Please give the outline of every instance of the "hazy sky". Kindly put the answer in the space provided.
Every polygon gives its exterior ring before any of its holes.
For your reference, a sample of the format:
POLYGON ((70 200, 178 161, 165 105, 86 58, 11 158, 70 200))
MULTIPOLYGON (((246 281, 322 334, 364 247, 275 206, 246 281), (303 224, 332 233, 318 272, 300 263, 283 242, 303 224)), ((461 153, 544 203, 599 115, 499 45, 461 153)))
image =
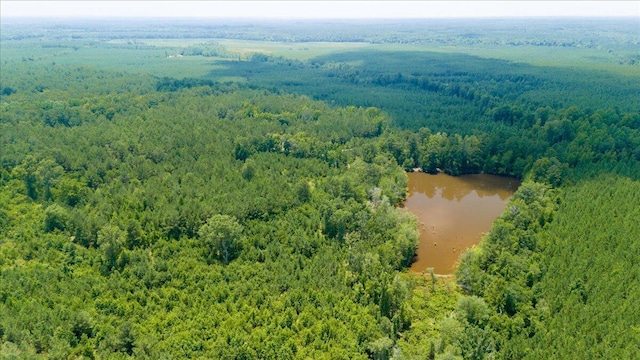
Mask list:
POLYGON ((525 16, 627 16, 640 17, 640 1, 24 1, 2 0, 0 6, 2 17, 97 17, 101 16, 144 17, 198 17, 221 18, 354 18, 420 18, 443 17, 502 17, 525 16))

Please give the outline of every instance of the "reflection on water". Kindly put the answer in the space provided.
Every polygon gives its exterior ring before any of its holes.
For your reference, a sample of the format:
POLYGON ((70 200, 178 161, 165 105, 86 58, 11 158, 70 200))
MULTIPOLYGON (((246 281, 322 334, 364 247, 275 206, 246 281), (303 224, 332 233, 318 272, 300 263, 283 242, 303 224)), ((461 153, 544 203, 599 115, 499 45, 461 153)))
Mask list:
POLYGON ((415 261, 409 270, 421 273, 432 266, 437 274, 449 274, 453 272, 459 255, 462 251, 479 242, 483 233, 489 230, 494 219, 501 214, 508 199, 518 187, 520 183, 515 179, 491 175, 480 174, 455 177, 444 174, 431 175, 423 173, 409 173, 409 193, 404 207, 419 217, 420 240, 415 261))

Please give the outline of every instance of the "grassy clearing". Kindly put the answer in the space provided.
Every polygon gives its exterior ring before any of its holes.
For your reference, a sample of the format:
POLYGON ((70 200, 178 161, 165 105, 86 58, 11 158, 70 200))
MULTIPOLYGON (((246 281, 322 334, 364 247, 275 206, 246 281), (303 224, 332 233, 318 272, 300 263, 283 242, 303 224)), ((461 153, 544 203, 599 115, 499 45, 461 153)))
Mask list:
POLYGON ((632 65, 620 60, 632 57, 632 49, 606 50, 598 47, 590 48, 563 47, 555 46, 466 45, 374 44, 362 42, 283 42, 196 38, 194 39, 117 39, 104 42, 60 40, 53 45, 48 43, 46 48, 40 40, 14 41, 2 41, 2 60, 38 61, 76 65, 87 65, 110 70, 118 70, 131 73, 145 73, 157 76, 168 76, 178 78, 205 76, 213 70, 225 68, 224 61, 235 60, 246 60, 256 53, 302 61, 306 61, 326 55, 357 50, 404 51, 451 53, 467 54, 484 58, 499 59, 539 66, 578 68, 588 70, 605 71, 626 76, 640 77, 640 62, 632 65), (179 56, 182 50, 200 46, 209 47, 219 47, 223 53, 216 57, 211 56, 179 56))
MULTIPOLYGON (((173 39, 161 38, 156 39, 135 39, 136 43, 159 47, 162 48, 168 47, 173 48, 178 47, 183 48, 196 45, 203 44, 208 44, 216 41, 208 38, 179 38, 173 39)), ((128 39, 114 39, 109 41, 106 43, 115 44, 131 43, 132 40, 128 39)))
POLYGON ((12 44, 8 41, 2 44, 2 62, 22 62, 33 65, 36 63, 53 64, 51 63, 94 67, 100 69, 121 71, 127 73, 143 73, 158 76, 165 76, 179 78, 204 76, 213 70, 225 68, 221 60, 229 60, 217 57, 189 56, 175 57, 175 45, 164 47, 147 46, 143 43, 130 44, 120 43, 112 43, 96 44, 79 42, 72 44, 60 43, 58 47, 44 47, 38 42, 12 44))
POLYGON ((281 56, 287 58, 304 61, 329 54, 355 50, 372 49, 387 51, 425 51, 445 53, 458 53, 476 56, 483 58, 499 59, 539 66, 545 66, 578 68, 589 70, 606 71, 625 76, 640 76, 640 64, 631 65, 627 64, 620 64, 621 56, 627 55, 628 49, 617 53, 595 48, 556 47, 548 46, 503 46, 499 45, 461 46, 451 46, 404 44, 339 43, 332 42, 305 43, 292 43, 261 41, 219 40, 219 44, 225 47, 228 51, 239 55, 243 60, 255 53, 262 53, 273 56, 281 56))
POLYGON ((341 52, 372 47, 373 45, 366 43, 344 42, 280 42, 258 41, 230 40, 219 40, 219 43, 230 51, 241 55, 243 59, 254 53, 263 53, 272 56, 281 56, 286 58, 304 61, 320 56, 332 53, 341 52))

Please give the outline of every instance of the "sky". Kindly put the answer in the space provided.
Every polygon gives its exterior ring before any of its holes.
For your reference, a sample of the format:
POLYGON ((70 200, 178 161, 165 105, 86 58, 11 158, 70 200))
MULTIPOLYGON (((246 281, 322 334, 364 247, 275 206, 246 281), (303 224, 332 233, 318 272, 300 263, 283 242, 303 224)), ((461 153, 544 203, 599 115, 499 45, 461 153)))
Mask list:
POLYGON ((31 1, 1 0, 0 5, 0 13, 2 17, 82 17, 189 17, 214 18, 310 19, 330 18, 337 19, 412 18, 485 17, 541 17, 564 16, 605 17, 628 16, 640 18, 640 0, 636 1, 31 1))

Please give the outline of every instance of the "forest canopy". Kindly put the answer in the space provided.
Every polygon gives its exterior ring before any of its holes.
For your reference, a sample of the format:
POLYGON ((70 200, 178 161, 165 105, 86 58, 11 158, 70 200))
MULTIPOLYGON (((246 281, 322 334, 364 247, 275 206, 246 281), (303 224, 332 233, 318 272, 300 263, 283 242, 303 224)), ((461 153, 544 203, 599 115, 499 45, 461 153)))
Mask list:
POLYGON ((634 358, 640 356, 638 264, 640 151, 640 74, 634 34, 636 19, 584 21, 564 19, 562 25, 544 21, 459 21, 304 24, 173 22, 39 22, 17 19, 2 23, 0 98, 0 351, 6 358, 19 358, 446 359, 634 358), (523 183, 479 245, 463 253, 454 278, 408 273, 418 241, 418 219, 401 207, 407 191, 407 170, 456 175, 486 173, 518 178, 523 183))

